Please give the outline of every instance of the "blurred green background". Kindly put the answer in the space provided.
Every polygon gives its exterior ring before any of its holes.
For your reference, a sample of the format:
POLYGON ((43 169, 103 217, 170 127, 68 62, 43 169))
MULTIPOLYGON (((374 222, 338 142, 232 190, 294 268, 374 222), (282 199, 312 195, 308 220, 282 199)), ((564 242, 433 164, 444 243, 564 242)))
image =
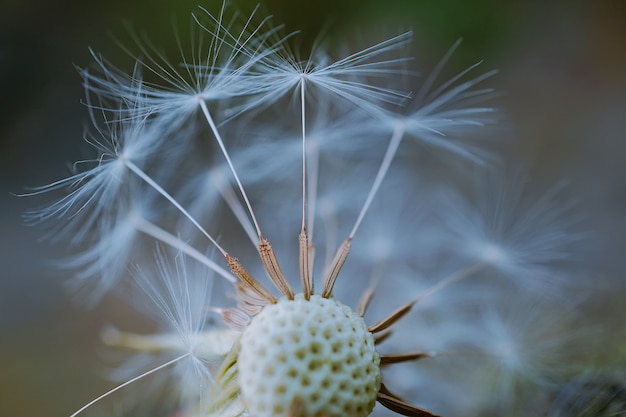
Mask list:
MULTIPOLYGON (((97 373, 103 369, 97 334, 101 325, 112 317, 123 317, 124 311, 106 304, 88 312, 72 303, 62 287, 63 273, 50 262, 60 250, 38 240, 42 230, 23 226, 20 214, 44 201, 10 195, 67 175, 66 163, 83 157, 86 148, 80 139, 89 119, 82 103, 81 81, 73 65, 89 66, 88 47, 92 47, 115 63, 131 62, 115 44, 113 37, 125 38, 127 23, 165 49, 174 49, 173 23, 186 32, 191 12, 196 11, 197 1, 87 1, 1 0, 0 13, 0 233, 0 416, 66 416, 110 386, 97 373)), ((502 70, 492 83, 506 94, 498 101, 507 114, 514 144, 506 149, 509 158, 529 161, 536 176, 550 180, 567 177, 603 243, 590 257, 600 275, 624 277, 623 252, 626 241, 626 1, 582 1, 366 0, 326 0, 310 2, 267 0, 261 8, 274 16, 275 23, 285 23, 288 30, 302 30, 300 46, 305 51, 322 30, 331 39, 379 39, 410 28, 415 32, 415 50, 420 70, 426 73, 458 37, 465 39, 449 65, 456 72, 481 59, 485 68, 502 70)), ((247 15, 256 1, 233 1, 247 15)), ((221 2, 207 1, 200 3, 215 11, 221 2)))

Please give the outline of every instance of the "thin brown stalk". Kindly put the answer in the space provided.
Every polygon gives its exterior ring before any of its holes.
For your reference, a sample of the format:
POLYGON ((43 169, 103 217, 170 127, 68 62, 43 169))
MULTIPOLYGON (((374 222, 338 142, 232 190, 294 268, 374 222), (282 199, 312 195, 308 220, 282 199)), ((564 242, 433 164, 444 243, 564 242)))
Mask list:
POLYGON ((380 355, 380 366, 386 365, 421 359, 424 358, 431 357, 431 354, 423 352, 415 352, 411 353, 400 354, 384 355, 380 355))
POLYGON ((260 312, 269 302, 266 298, 260 296, 252 290, 246 285, 239 281, 236 285, 236 296, 238 303, 238 308, 250 316, 254 316, 260 312))
POLYGON ((352 240, 351 238, 347 238, 342 244, 338 250, 333 261, 328 270, 327 274, 324 279, 323 285, 322 298, 328 298, 332 296, 332 292, 338 275, 348 256, 350 251, 352 240))
POLYGON ((294 293, 284 276, 272 247, 268 240, 264 237, 260 235, 260 241, 258 247, 259 254, 264 267, 269 277, 278 290, 290 300, 294 299, 294 293))
POLYGON ((217 312, 221 314, 225 322, 230 328, 235 330, 242 331, 247 327, 250 321, 250 317, 240 309, 230 308, 232 309, 216 309, 217 312))
POLYGON ((368 287, 362 295, 360 299, 356 309, 356 313, 360 316, 363 317, 372 298, 374 294, 374 290, 372 287, 368 287))
POLYGON ((386 318, 375 323, 369 326, 368 329, 371 333, 376 333, 386 329, 392 325, 410 311, 416 301, 411 302, 406 304, 395 311, 386 318))
POLYGON ((390 410, 407 417, 439 417, 439 416, 427 410, 413 406, 405 402, 388 390, 385 386, 381 384, 381 388, 377 395, 377 401, 382 405, 390 410))
POLYGON ((374 343, 377 345, 381 343, 387 339, 393 332, 390 330, 385 330, 387 331, 382 331, 375 335, 374 338, 374 343))
POLYGON ((311 250, 308 236, 305 228, 303 228, 299 236, 299 261, 301 285, 305 299, 308 300, 313 293, 313 283, 311 277, 311 264, 309 256, 311 250))
POLYGON ((242 283, 252 291, 270 303, 275 304, 278 300, 254 278, 243 266, 237 258, 233 257, 229 254, 226 254, 225 256, 231 270, 242 282, 242 283))

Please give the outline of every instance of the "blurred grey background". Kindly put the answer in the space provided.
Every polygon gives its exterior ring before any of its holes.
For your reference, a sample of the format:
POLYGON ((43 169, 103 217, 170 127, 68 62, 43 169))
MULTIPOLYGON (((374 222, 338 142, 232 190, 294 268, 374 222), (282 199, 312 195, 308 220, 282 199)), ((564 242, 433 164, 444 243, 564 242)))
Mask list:
MULTIPOLYGON (((67 175, 67 163, 88 155, 81 136, 89 118, 82 103, 81 81, 73 65, 89 66, 88 46, 115 62, 130 63, 112 38, 126 35, 126 22, 164 48, 174 50, 173 20, 181 31, 185 32, 198 2, 153 0, 92 2, 71 0, 1 0, 0 5, 0 257, 0 416, 67 416, 108 387, 99 374, 98 330, 104 321, 125 313, 106 304, 90 311, 74 304, 63 288, 64 273, 51 262, 62 250, 39 240, 43 230, 24 226, 20 213, 44 203, 48 198, 19 198, 12 195, 25 192, 27 187, 44 184, 67 175)), ((274 15, 274 21, 302 31, 301 44, 304 51, 323 29, 330 39, 369 37, 376 39, 408 29, 413 29, 419 68, 426 72, 460 36, 464 40, 449 66, 458 71, 482 58, 484 70, 498 68, 501 72, 490 84, 507 93, 497 101, 507 114, 511 130, 506 136, 516 141, 505 149, 510 160, 530 161, 533 176, 548 183, 566 177, 601 241, 588 258, 597 268, 593 278, 616 277, 607 281, 626 289, 623 276, 626 241, 626 1, 569 1, 384 0, 320 0, 307 2, 278 0, 267 0, 261 8, 274 15)), ((244 14, 250 13, 256 2, 239 0, 244 14)), ((216 10, 218 1, 200 2, 216 10)))

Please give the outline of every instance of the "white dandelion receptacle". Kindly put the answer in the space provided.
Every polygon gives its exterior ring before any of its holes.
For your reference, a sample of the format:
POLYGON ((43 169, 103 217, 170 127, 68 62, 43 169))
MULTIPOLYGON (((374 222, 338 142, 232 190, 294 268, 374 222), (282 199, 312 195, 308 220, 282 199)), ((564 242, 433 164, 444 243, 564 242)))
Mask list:
POLYGON ((314 295, 307 301, 301 293, 292 300, 283 298, 277 303, 266 307, 251 322, 242 334, 239 356, 237 362, 241 393, 246 408, 256 417, 285 416, 296 403, 301 402, 301 416, 325 415, 329 417, 351 416, 360 417, 369 415, 375 404, 381 381, 380 358, 375 349, 373 336, 368 330, 362 318, 347 306, 333 299, 314 295))

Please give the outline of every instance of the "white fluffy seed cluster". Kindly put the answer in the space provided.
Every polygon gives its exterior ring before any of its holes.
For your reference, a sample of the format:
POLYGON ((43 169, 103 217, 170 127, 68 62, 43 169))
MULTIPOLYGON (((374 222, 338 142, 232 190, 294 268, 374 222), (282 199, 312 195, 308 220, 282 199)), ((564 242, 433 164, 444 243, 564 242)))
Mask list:
POLYGON ((241 337, 240 353, 237 361, 242 398, 250 415, 257 417, 286 416, 295 400, 300 401, 302 408, 299 416, 312 417, 321 414, 331 417, 363 417, 369 415, 374 407, 381 380, 380 358, 375 349, 373 337, 361 317, 345 305, 333 299, 326 299, 314 294, 308 301, 299 293, 294 300, 281 299, 278 303, 267 306, 253 319, 241 337))

